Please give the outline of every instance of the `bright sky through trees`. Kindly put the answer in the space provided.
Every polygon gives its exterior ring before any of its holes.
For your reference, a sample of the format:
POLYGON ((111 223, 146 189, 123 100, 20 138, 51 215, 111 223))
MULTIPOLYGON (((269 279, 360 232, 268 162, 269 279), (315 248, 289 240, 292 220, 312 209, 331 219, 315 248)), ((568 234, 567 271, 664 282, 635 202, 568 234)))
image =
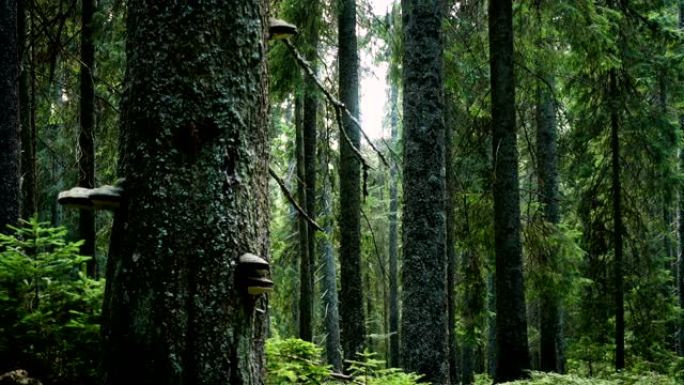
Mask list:
MULTIPOLYGON (((361 74, 361 97, 360 110, 363 127, 369 137, 374 139, 389 136, 389 130, 383 129, 383 119, 385 115, 385 106, 387 99, 387 83, 386 79, 387 71, 387 63, 373 63, 373 59, 371 53, 367 50, 361 50, 360 55, 362 69, 361 74)), ((390 8, 392 0, 370 0, 373 13, 378 17, 383 17, 390 8)))

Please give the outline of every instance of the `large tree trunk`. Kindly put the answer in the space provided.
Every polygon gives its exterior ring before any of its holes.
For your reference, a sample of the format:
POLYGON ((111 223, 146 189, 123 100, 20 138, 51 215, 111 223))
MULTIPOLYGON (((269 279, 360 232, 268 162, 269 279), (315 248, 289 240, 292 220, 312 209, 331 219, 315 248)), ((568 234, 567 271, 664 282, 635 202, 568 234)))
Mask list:
POLYGON ((403 142, 404 148, 404 191, 403 234, 401 350, 402 365, 405 369, 425 375, 425 380, 438 384, 449 384, 446 267, 446 229, 445 202, 446 196, 445 171, 445 139, 441 28, 442 9, 440 0, 426 1, 402 0, 404 45, 403 76, 404 92, 403 96, 404 118, 403 142))
MULTIPOLYGON (((93 188, 95 181, 95 161, 94 134, 95 119, 94 86, 93 72, 94 68, 94 51, 92 18, 95 8, 95 0, 82 0, 82 15, 80 77, 80 126, 78 140, 78 187, 93 188)), ((80 210, 79 219, 79 236, 84 242, 80 249, 80 254, 92 257, 88 262, 87 267, 88 275, 95 278, 98 274, 95 253, 95 216, 93 210, 80 210)))
POLYGON ((37 212, 36 197, 35 156, 35 144, 34 129, 31 124, 32 108, 30 104, 30 95, 29 64, 34 65, 29 62, 29 47, 33 44, 26 40, 29 33, 27 20, 29 19, 29 10, 26 1, 19 1, 18 8, 18 41, 20 68, 19 93, 20 103, 21 135, 21 185, 22 191, 21 214, 22 218, 28 218, 37 212))
POLYGON ((615 314, 615 343, 616 347, 615 356, 615 370, 625 369, 625 349, 624 296, 622 262, 623 258, 623 246, 622 235, 623 229, 621 203, 620 156, 618 99, 619 95, 616 72, 613 68, 609 74, 610 100, 611 145, 612 159, 612 184, 613 216, 614 224, 613 228, 614 236, 614 268, 615 314))
MULTIPOLYGON (((560 219, 558 175, 557 132, 555 115, 556 111, 551 90, 548 89, 548 85, 554 85, 553 78, 547 77, 545 83, 538 85, 536 118, 537 124, 537 151, 539 194, 539 200, 542 206, 545 225, 549 226, 547 234, 550 238, 556 232, 560 219)), ((540 370, 561 372, 560 353, 562 337, 560 333, 561 329, 561 313, 559 295, 552 286, 541 293, 540 304, 540 370)), ((553 271, 558 265, 558 248, 548 248, 547 254, 542 256, 540 268, 545 271, 553 271)))
MULTIPOLYGON (((302 215, 298 215, 298 220, 299 262, 299 269, 298 334, 300 338, 306 341, 312 341, 313 335, 312 316, 313 318, 313 299, 311 259, 309 243, 309 229, 307 221, 302 215)), ((295 126, 295 142, 297 178, 297 199, 301 205, 305 206, 307 202, 307 189, 305 183, 306 177, 304 139, 304 97, 301 95, 295 95, 295 117, 296 121, 295 126)))
POLYGON ((0 105, 2 109, 0 116, 0 196, 2 200, 0 207, 0 232, 4 233, 8 231, 7 225, 17 225, 20 213, 21 192, 20 181, 20 135, 18 82, 19 78, 17 20, 17 2, 13 0, 0 0, 0 105))
MULTIPOLYGON (((339 178, 340 182, 340 213, 339 217, 341 281, 340 306, 342 345, 345 359, 356 359, 355 353, 364 351, 366 337, 361 266, 360 233, 360 163, 350 145, 344 140, 340 140, 339 178)), ((356 0, 340 0, 338 25, 339 29, 338 38, 339 87, 340 99, 354 116, 358 118, 359 61, 357 47, 356 24, 356 0)), ((360 144, 360 134, 358 129, 349 117, 344 114, 342 126, 352 143, 357 149, 360 144)))
MULTIPOLYGON (((398 203, 398 169, 397 162, 393 161, 390 168, 389 187, 389 251, 389 334, 389 363, 390 367, 399 367, 400 363, 399 339, 399 305, 398 282, 398 223, 397 219, 398 203)), ((398 142, 398 125, 399 121, 398 110, 398 87, 396 80, 392 80, 390 91, 390 111, 391 137, 392 145, 396 146, 398 142)))
POLYGON ((110 250, 103 317, 105 384, 263 384, 263 350, 267 321, 267 296, 247 294, 243 274, 237 274, 239 257, 247 252, 268 258, 268 204, 267 81, 265 64, 266 2, 259 0, 230 0, 197 3, 130 0, 128 10, 127 74, 122 110, 120 173, 125 179, 126 199, 116 214, 110 250))
POLYGON ((526 371, 529 367, 529 356, 527 336, 527 325, 520 232, 520 222, 517 139, 516 126, 513 51, 512 0, 490 0, 489 13, 489 27, 493 140, 494 174, 495 249, 496 255, 496 300, 497 362, 495 382, 503 382, 518 379, 526 376, 526 371))

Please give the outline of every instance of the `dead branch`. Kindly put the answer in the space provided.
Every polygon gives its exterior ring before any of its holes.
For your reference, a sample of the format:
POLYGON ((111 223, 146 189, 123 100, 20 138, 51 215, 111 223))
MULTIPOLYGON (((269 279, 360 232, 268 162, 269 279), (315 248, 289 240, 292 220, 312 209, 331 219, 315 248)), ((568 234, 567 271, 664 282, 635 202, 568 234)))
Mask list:
POLYGON ((306 221, 310 223, 315 229, 315 230, 323 232, 322 227, 317 224, 314 219, 312 219, 294 198, 292 194, 287 187, 284 182, 276 173, 270 166, 269 169, 269 173, 272 178, 277 182, 288 201, 293 205, 300 215, 304 217, 306 221))
MULTIPOLYGON (((284 42, 293 55, 300 66, 304 69, 307 74, 315 83, 317 87, 321 90, 332 105, 339 111, 343 111, 357 127, 369 145, 377 154, 386 167, 390 167, 388 162, 383 155, 377 148, 366 134, 357 118, 350 112, 346 105, 334 96, 320 81, 316 76, 310 64, 302 56, 293 44, 287 39, 283 39, 284 42)), ((367 162, 363 158, 358 148, 353 145, 338 117, 338 124, 340 124, 340 128, 344 135, 345 139, 352 148, 363 164, 367 165, 367 162)))

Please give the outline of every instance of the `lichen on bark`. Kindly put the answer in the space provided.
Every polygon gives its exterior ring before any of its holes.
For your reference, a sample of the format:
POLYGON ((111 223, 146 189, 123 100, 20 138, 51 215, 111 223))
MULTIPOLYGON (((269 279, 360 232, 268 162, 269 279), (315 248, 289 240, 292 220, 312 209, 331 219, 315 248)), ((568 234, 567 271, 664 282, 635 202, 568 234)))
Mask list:
POLYGON ((264 48, 266 3, 258 0, 171 2, 135 0, 129 2, 127 26, 127 71, 122 111, 119 173, 125 178, 126 202, 116 214, 110 249, 103 329, 105 348, 104 375, 106 384, 138 383, 143 384, 259 384, 263 382, 263 342, 266 332, 266 298, 249 296, 237 283, 235 273, 239 255, 248 252, 268 258, 267 153, 267 118, 265 52, 264 48))

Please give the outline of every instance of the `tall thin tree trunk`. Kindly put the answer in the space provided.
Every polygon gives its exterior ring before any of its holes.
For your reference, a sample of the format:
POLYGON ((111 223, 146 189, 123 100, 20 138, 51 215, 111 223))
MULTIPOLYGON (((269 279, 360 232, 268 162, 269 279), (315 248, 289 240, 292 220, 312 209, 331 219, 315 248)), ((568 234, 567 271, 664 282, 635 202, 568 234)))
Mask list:
MULTIPOLYGON (((449 376, 451 384, 456 384, 460 383, 460 366, 458 363, 458 348, 456 334, 456 315, 457 311, 456 290, 456 273, 458 269, 457 262, 455 231, 454 199, 456 191, 456 177, 453 162, 453 123, 451 115, 448 111, 445 117, 446 126, 445 129, 445 180, 447 193, 445 202, 446 218, 446 233, 447 285, 446 289, 448 302, 447 325, 449 336, 448 347, 449 369, 449 376)), ((449 98, 447 103, 452 103, 449 98)), ((444 107, 449 111, 449 107, 444 107)))
POLYGON ((29 10, 26 1, 19 1, 18 8, 18 35, 20 70, 19 92, 20 104, 21 134, 21 151, 22 199, 21 209, 23 218, 28 218, 37 212, 36 198, 35 163, 33 129, 31 125, 30 85, 29 74, 29 65, 34 65, 29 60, 30 47, 33 43, 28 41, 29 32, 28 28, 29 10))
MULTIPOLYGON (((556 231, 560 221, 558 174, 557 134, 555 114, 556 111, 552 93, 547 87, 554 84, 553 79, 547 75, 545 84, 538 85, 536 118, 537 122, 537 160, 538 166, 539 200, 542 205, 544 222, 550 226, 547 233, 549 237, 556 231)), ((553 288, 543 290, 539 301, 540 305, 540 369, 547 372, 551 371, 560 372, 561 326, 561 314, 559 294, 553 288)), ((542 257, 540 268, 545 271, 552 271, 561 266, 557 263, 559 250, 554 247, 548 249, 547 254, 542 257)))
MULTIPOLYGON (((679 205, 678 209, 679 225, 679 256, 677 266, 677 272, 676 276, 677 280, 676 287, 680 309, 684 309, 684 189, 680 189, 679 194, 679 205)), ((677 352, 680 357, 684 357, 684 315, 680 315, 679 322, 677 326, 677 352)), ((679 29, 684 30, 684 1, 679 6, 679 29)), ((679 149, 679 161, 680 173, 684 168, 684 149, 679 149)), ((680 131, 684 133, 684 115, 680 115, 679 119, 680 123, 680 131)))
MULTIPOLYGON (((316 179, 317 161, 316 157, 317 131, 318 91, 314 81, 310 76, 305 76, 304 84, 303 117, 303 130, 306 200, 305 205, 307 213, 311 218, 316 218, 316 179)), ((316 72, 318 59, 318 20, 321 13, 319 0, 307 1, 307 9, 316 20, 312 22, 308 32, 308 37, 306 53, 306 59, 312 65, 312 69, 316 72)), ((307 222, 308 230, 309 277, 311 294, 311 310, 313 315, 314 299, 314 276, 316 255, 316 231, 312 224, 307 222)), ((313 337, 313 325, 311 332, 313 337)), ((312 325, 314 324, 312 314, 312 325)))
MULTIPOLYGON (((299 302, 298 333, 300 338, 306 341, 312 341, 313 337, 313 328, 312 324, 313 312, 313 296, 311 266, 311 259, 309 243, 309 228, 306 220, 302 215, 298 215, 298 222, 299 256, 299 302)), ((304 106, 304 97, 301 95, 295 95, 296 142, 295 147, 296 152, 297 186, 297 195, 298 201, 306 207, 307 199, 306 172, 305 161, 304 106)))
POLYGON ((323 211, 322 216, 325 221, 325 237, 323 241, 324 286, 324 317, 326 332, 326 354, 327 362, 338 372, 342 370, 343 366, 343 362, 340 341, 339 309, 338 302, 336 265, 332 242, 333 222, 331 218, 332 208, 332 197, 330 176, 327 169, 328 162, 325 162, 326 174, 323 190, 323 211))
MULTIPOLYGON (((390 183, 389 192, 390 197, 389 206, 389 318, 389 361, 390 367, 399 367, 400 363, 399 339, 399 304, 398 281, 398 223, 397 219, 398 203, 398 178, 397 161, 391 162, 389 182, 390 183)), ((398 87, 396 80, 392 80, 390 91, 390 111, 391 137, 392 145, 396 146, 398 142, 398 125, 399 121, 398 110, 398 87)))
MULTIPOLYGON (((94 50, 92 21, 95 8, 95 0, 82 0, 81 60, 80 77, 80 127, 78 139, 79 152, 78 165, 78 185, 87 188, 93 188, 95 181, 95 162, 94 129, 95 124, 94 83, 93 73, 94 67, 94 50)), ((87 270, 90 277, 97 277, 98 271, 95 255, 95 239, 96 235, 94 210, 80 210, 79 219, 79 237, 85 241, 80 250, 80 254, 93 257, 87 262, 87 270)))
POLYGON ((612 196, 613 202, 614 262, 615 318, 615 343, 616 347, 615 356, 615 370, 625 369, 625 350, 624 295, 622 262, 623 264, 623 247, 622 234, 623 230, 621 202, 620 157, 618 100, 619 96, 616 71, 612 69, 609 74, 609 82, 611 102, 610 107, 611 139, 612 165, 612 196))
POLYGON ((487 277, 487 308, 488 312, 487 321, 487 347, 486 351, 487 361, 487 373, 492 377, 494 377, 496 373, 496 354, 497 350, 496 329, 496 301, 495 278, 495 273, 489 273, 487 277))
POLYGON ((406 369, 424 375, 426 380, 436 384, 449 384, 446 267, 446 224, 445 201, 447 192, 445 180, 445 138, 441 27, 443 11, 440 0, 422 1, 402 0, 404 52, 403 63, 403 92, 404 123, 403 130, 404 160, 404 178, 402 291, 401 350, 402 366, 406 369))
POLYGON ((163 2, 147 0, 130 0, 127 17, 127 76, 123 90, 119 175, 125 178, 126 198, 115 217, 109 258, 103 316, 105 384, 208 384, 256 385, 264 383, 264 344, 267 328, 267 295, 249 295, 247 277, 262 274, 251 267, 238 265, 241 256, 248 252, 268 259, 268 118, 266 57, 267 1, 258 0, 225 0, 219 8, 215 2, 163 2))
MULTIPOLYGON (((345 359, 355 359, 356 353, 364 350, 366 334, 364 310, 361 264, 360 235, 360 163, 353 150, 345 140, 340 140, 339 178, 340 182, 340 212, 339 216, 341 281, 340 306, 342 345, 345 359)), ((359 116, 358 96, 359 82, 359 62, 356 31, 356 0, 339 0, 338 36, 339 90, 341 100, 355 117, 359 116)), ((343 128, 354 146, 358 148, 360 144, 360 134, 358 129, 346 114, 343 118, 343 128)))
POLYGON ((505 382, 525 377, 530 364, 527 337, 527 325, 520 232, 520 218, 518 172, 517 133, 515 109, 515 89, 513 55, 512 0, 490 0, 489 13, 489 26, 493 136, 494 178, 493 189, 494 195, 496 271, 496 296, 497 364, 495 382, 505 382))
POLYGON ((0 207, 0 232, 4 233, 9 231, 6 225, 16 225, 20 215, 21 196, 20 177, 20 143, 19 67, 17 23, 17 0, 0 0, 0 105, 3 111, 0 115, 0 196, 2 200, 0 207))

